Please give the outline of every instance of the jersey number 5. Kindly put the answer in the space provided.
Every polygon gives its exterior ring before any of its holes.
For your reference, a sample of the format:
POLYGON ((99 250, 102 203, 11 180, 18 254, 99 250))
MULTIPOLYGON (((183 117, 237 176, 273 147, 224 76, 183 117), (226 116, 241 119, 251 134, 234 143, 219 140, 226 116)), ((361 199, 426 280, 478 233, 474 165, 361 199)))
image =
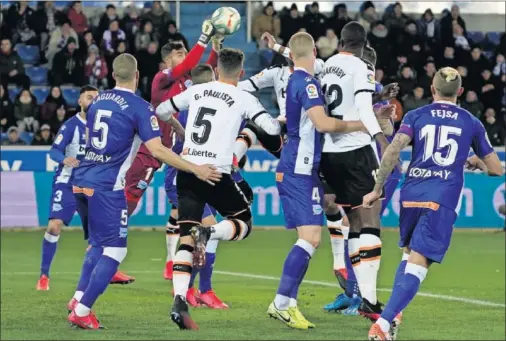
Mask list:
POLYGON ((461 128, 449 126, 440 126, 438 130, 438 134, 436 134, 436 125, 425 125, 420 132, 420 139, 425 139, 423 162, 431 158, 439 166, 451 166, 455 161, 458 150, 458 142, 449 135, 460 136, 462 132, 461 128), (439 150, 444 148, 449 148, 443 152, 439 150))
POLYGON ((100 132, 100 137, 95 136, 91 138, 91 142, 94 148, 99 149, 104 149, 107 144, 107 140, 109 129, 108 123, 103 120, 105 118, 110 118, 112 115, 112 111, 99 109, 96 113, 95 119, 93 125, 93 132, 100 132))
POLYGON ((342 104, 343 98, 343 93, 342 89, 339 85, 335 84, 333 84, 328 87, 328 92, 327 89, 327 84, 325 84, 322 89, 325 95, 327 103, 328 103, 328 109, 331 115, 336 118, 341 120, 343 119, 343 115, 336 115, 332 114, 333 110, 340 106, 342 104))
POLYGON ((195 129, 203 127, 202 133, 192 133, 191 137, 192 141, 196 144, 201 145, 205 144, 208 140, 210 135, 212 126, 210 121, 204 117, 207 115, 213 116, 216 114, 216 110, 204 107, 200 107, 193 125, 195 129))

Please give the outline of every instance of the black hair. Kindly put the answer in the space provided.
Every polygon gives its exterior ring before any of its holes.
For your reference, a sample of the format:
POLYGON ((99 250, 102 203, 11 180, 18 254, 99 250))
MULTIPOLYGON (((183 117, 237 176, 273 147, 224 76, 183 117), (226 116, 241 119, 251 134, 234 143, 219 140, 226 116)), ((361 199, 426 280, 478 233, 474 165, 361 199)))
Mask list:
POLYGON ((341 34, 341 38, 343 46, 354 48, 361 48, 365 46, 367 39, 366 31, 364 27, 360 23, 356 21, 351 21, 343 27, 341 34))
MULTIPOLYGON (((81 86, 80 93, 81 94, 82 94, 88 91, 94 91, 98 92, 99 91, 98 88, 95 87, 91 85, 86 85, 82 87, 81 86)), ((62 96, 63 98, 63 95, 62 96)))
POLYGON ((111 8, 116 9, 116 8, 113 4, 109 4, 106 6, 106 10, 110 9, 111 8))
POLYGON ((179 50, 185 48, 183 44, 179 42, 170 42, 166 44, 161 48, 161 54, 162 60, 164 60, 170 55, 173 50, 179 50))
POLYGON ((377 59, 377 57, 375 49, 368 45, 367 44, 364 48, 362 58, 364 59, 373 65, 373 66, 376 65, 377 59))
POLYGON ((199 64, 191 70, 191 74, 190 72, 192 78, 193 84, 199 84, 208 82, 212 80, 213 76, 213 71, 212 67, 208 64, 199 64))
POLYGON ((232 73, 237 71, 242 68, 244 60, 244 54, 241 50, 234 48, 224 48, 219 51, 218 62, 218 66, 221 72, 226 72, 228 71, 232 73))

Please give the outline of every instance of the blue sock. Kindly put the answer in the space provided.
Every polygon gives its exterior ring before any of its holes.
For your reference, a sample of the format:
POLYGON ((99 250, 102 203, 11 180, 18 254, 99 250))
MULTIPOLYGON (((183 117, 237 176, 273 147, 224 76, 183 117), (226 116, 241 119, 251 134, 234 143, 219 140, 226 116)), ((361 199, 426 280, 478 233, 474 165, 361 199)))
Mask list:
POLYGON ((394 285, 399 282, 402 276, 404 275, 406 267, 407 261, 408 260, 402 260, 397 269, 396 274, 394 280, 394 285))
MULTIPOLYGON (((391 323, 398 314, 405 309, 415 296, 419 289, 423 276, 421 279, 413 273, 407 272, 396 277, 396 281, 394 284, 391 296, 381 315, 382 318, 391 323)), ((403 265, 401 264, 399 268, 403 265)))
POLYGON ((293 288, 291 293, 289 297, 292 299, 293 299, 297 300, 298 294, 299 289, 302 282, 304 278, 306 273, 309 266, 309 261, 305 268, 298 281, 296 286, 293 288))
POLYGON ((195 267, 192 267, 192 271, 188 288, 193 288, 195 279, 197 275, 200 271, 201 270, 195 267))
POLYGON ((101 257, 103 252, 103 248, 98 246, 92 246, 87 252, 84 259, 79 280, 76 291, 84 292, 88 286, 91 278, 92 273, 94 269, 101 257))
POLYGON ((346 296, 351 297, 356 296, 360 296, 360 292, 358 286, 357 280, 354 271, 349 254, 348 243, 347 239, 345 242, 345 263, 347 271, 348 276, 346 286, 345 292, 346 296))
POLYGON ((106 289, 117 270, 120 263, 114 259, 105 255, 101 255, 99 260, 93 271, 90 279, 89 284, 85 291, 80 303, 89 308, 91 308, 97 299, 106 289))
POLYGON ((206 252, 206 263, 205 265, 200 271, 199 288, 200 292, 204 293, 210 290, 212 290, 212 275, 215 261, 216 255, 217 254, 213 253, 206 252))
POLYGON ((49 277, 49 271, 57 248, 57 244, 59 237, 46 232, 44 236, 42 247, 41 268, 41 276, 45 275, 49 277))

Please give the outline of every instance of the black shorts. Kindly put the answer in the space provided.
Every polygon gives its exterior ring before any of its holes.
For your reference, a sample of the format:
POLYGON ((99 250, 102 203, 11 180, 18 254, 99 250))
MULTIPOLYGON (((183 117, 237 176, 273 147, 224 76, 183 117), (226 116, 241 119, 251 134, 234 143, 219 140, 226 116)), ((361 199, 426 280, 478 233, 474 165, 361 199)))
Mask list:
POLYGON ((356 207, 362 205, 363 200, 363 196, 371 192, 375 185, 375 175, 379 167, 378 161, 372 146, 368 145, 361 148, 347 152, 337 153, 322 153, 321 164, 321 171, 326 182, 332 188, 333 192, 336 196, 336 203, 344 207, 356 207))
POLYGON ((320 170, 319 176, 324 192, 324 194, 334 194, 334 192, 332 188, 330 186, 326 181, 323 176, 322 172, 320 170))
POLYGON ((193 174, 180 171, 177 174, 177 178, 176 182, 179 208, 178 206, 179 222, 191 222, 199 224, 202 218, 205 203, 215 208, 223 217, 230 218, 242 213, 247 212, 246 216, 251 216, 249 205, 244 195, 229 174, 223 174, 222 179, 213 186, 199 179, 193 174))

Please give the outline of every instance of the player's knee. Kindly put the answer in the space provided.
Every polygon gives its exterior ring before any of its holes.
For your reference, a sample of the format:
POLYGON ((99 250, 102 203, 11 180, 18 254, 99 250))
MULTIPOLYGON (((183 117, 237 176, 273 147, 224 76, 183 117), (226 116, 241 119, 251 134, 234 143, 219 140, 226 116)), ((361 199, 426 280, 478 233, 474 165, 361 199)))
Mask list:
POLYGON ((313 248, 316 249, 320 246, 321 238, 321 227, 315 227, 303 226, 305 227, 298 228, 298 232, 299 240, 303 240, 307 242, 312 245, 313 248))
POLYGON ((252 218, 251 211, 248 209, 228 218, 231 219, 230 220, 235 227, 235 236, 233 236, 232 240, 242 240, 246 238, 251 234, 252 228, 252 218))
POLYGON ((120 263, 124 260, 127 254, 127 248, 125 247, 105 247, 104 246, 103 255, 113 259, 120 263))
POLYGON ((50 234, 54 236, 58 236, 61 232, 63 225, 64 224, 62 220, 58 219, 51 219, 50 221, 49 219, 47 231, 50 234))

